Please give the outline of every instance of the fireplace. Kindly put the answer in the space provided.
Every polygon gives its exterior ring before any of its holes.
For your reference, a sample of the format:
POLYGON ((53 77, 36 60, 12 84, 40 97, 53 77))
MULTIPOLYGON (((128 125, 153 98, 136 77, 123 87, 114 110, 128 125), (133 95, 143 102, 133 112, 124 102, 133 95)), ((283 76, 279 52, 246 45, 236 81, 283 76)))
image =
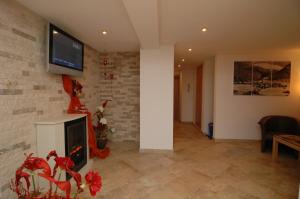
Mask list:
MULTIPOLYGON (((87 164, 87 147, 86 126, 86 117, 83 117, 78 119, 70 121, 64 123, 65 129, 65 155, 66 157, 70 157, 74 162, 75 166, 73 168, 74 171, 78 171, 87 164)), ((67 181, 71 176, 67 175, 66 173, 66 177, 67 181)))
MULTIPOLYGON (((86 123, 87 115, 85 114, 64 114, 57 117, 52 117, 43 119, 36 122, 35 123, 37 135, 37 155, 40 157, 46 157, 50 151, 55 150, 59 156, 64 157, 70 157, 74 161, 75 165, 74 169, 82 175, 84 175, 91 167, 92 161, 89 157, 89 153, 87 139, 88 138, 87 133, 88 131, 86 123)), ((66 175, 64 171, 62 177, 61 175, 61 180, 65 180, 70 179, 70 176, 66 175)), ((53 168, 55 164, 54 160, 49 161, 49 166, 53 168)))

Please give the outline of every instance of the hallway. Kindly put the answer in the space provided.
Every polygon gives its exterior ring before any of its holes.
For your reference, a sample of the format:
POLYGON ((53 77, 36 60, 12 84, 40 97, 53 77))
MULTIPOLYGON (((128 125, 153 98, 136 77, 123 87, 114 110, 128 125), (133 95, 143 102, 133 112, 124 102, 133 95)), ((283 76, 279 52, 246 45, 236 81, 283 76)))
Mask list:
POLYGON ((192 124, 175 123, 174 128, 174 152, 139 152, 139 144, 132 142, 110 143, 112 151, 111 156, 104 160, 95 160, 94 169, 98 170, 103 177, 103 190, 98 197, 100 199, 134 199, 138 198, 149 199, 213 199, 228 198, 232 199, 239 198, 259 198, 264 199, 273 198, 297 198, 299 182, 300 180, 299 165, 297 161, 293 159, 280 157, 281 163, 272 163, 271 154, 262 154, 259 149, 259 143, 254 142, 250 143, 243 142, 227 143, 216 143, 200 134, 192 124))

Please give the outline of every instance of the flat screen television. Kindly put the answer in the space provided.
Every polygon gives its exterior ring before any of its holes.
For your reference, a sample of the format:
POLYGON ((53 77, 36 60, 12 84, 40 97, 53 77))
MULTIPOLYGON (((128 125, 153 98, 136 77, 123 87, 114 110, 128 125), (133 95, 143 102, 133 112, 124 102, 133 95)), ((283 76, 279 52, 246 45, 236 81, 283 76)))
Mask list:
POLYGON ((48 38, 48 51, 47 56, 48 54, 47 60, 48 66, 47 71, 52 73, 59 74, 64 74, 74 76, 81 76, 83 72, 84 54, 84 44, 79 40, 69 34, 65 32, 61 29, 50 23, 49 22, 47 34, 48 38))

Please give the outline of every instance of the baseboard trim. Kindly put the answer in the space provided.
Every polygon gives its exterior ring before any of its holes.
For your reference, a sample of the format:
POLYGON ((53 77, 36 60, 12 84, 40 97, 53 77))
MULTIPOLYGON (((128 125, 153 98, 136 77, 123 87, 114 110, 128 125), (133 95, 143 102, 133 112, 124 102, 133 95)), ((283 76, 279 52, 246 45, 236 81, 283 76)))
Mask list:
POLYGON ((140 149, 139 152, 142 153, 168 153, 173 152, 173 149, 140 149))
POLYGON ((225 143, 223 142, 228 143, 232 143, 237 142, 242 143, 240 142, 245 143, 259 143, 260 141, 260 140, 244 139, 214 139, 215 143, 225 143))

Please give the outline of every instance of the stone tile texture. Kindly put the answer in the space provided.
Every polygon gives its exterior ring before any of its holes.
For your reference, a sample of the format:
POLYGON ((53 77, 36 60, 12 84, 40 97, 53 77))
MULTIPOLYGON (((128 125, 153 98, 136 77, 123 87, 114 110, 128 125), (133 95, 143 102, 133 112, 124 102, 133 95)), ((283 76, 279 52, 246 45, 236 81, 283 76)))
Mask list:
POLYGON ((105 114, 108 120, 110 126, 114 127, 116 129, 116 133, 112 134, 113 141, 114 140, 122 141, 126 140, 139 141, 139 87, 140 78, 139 73, 140 73, 139 62, 139 53, 131 52, 126 52, 124 53, 104 53, 100 54, 100 64, 101 74, 100 79, 101 91, 101 100, 111 99, 112 101, 108 103, 107 108, 105 114), (103 65, 103 60, 104 58, 108 59, 108 65, 103 65), (115 79, 105 78, 105 73, 107 78, 112 73, 115 79))
POLYGON ((103 176, 103 183, 102 192, 95 197, 98 199, 242 199, 294 199, 298 198, 298 194, 300 179, 300 164, 295 157, 289 155, 281 154, 278 162, 272 162, 271 153, 260 153, 259 142, 248 142, 216 143, 200 133, 198 129, 191 124, 176 123, 174 127, 174 151, 157 153, 149 152, 140 154, 137 142, 118 142, 110 143, 113 152, 110 157, 104 160, 95 160, 93 167, 103 176))
MULTIPOLYGON (((69 96, 64 92, 60 75, 51 74, 46 72, 46 32, 47 22, 45 20, 13 0, 0 0, 0 65, 1 69, 0 78, 0 111, 1 115, 0 126, 0 198, 10 199, 15 197, 8 188, 8 183, 13 176, 17 167, 24 159, 24 153, 36 152, 36 135, 34 122, 40 119, 51 117, 55 117, 65 113, 69 103, 69 96)), ((138 110, 139 104, 139 53, 110 53, 109 55, 112 61, 112 66, 116 78, 113 82, 113 92, 111 93, 109 81, 104 80, 103 73, 104 68, 100 61, 103 54, 101 54, 87 45, 85 46, 84 69, 83 77, 75 78, 80 81, 83 86, 83 95, 81 100, 93 114, 96 110, 96 107, 105 99, 109 97, 113 100, 107 111, 107 117, 112 127, 116 127, 116 131, 112 139, 125 140, 138 140, 139 128, 139 119, 138 110)))

